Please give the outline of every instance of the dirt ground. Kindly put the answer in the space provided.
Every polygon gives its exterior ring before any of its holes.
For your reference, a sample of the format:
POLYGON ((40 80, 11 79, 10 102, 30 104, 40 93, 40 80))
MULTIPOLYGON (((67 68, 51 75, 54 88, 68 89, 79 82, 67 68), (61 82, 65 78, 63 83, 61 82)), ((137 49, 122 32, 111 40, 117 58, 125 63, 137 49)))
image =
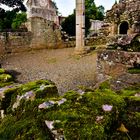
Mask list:
POLYGON ((51 80, 56 83, 57 86, 60 94, 62 94, 68 90, 77 89, 77 87, 82 86, 86 86, 91 87, 95 85, 96 67, 96 52, 93 52, 83 57, 73 55, 74 49, 72 48, 67 48, 63 49, 51 50, 44 49, 46 50, 39 50, 33 51, 14 54, 8 54, 2 61, 2 67, 6 69, 7 70, 11 70, 15 71, 19 73, 19 75, 17 75, 17 80, 23 83, 39 79, 47 79, 51 80))

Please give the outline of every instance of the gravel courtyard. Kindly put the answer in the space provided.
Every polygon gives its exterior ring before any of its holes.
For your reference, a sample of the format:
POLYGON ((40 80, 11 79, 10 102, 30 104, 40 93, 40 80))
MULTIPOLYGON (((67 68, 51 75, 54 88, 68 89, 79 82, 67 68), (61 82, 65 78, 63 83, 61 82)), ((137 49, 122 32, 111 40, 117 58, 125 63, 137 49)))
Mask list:
POLYGON ((7 70, 12 70, 16 71, 20 73, 17 77, 18 81, 22 82, 23 83, 39 79, 49 79, 56 83, 57 86, 60 94, 62 94, 67 91, 73 89, 77 89, 78 86, 86 86, 91 87, 95 85, 96 67, 96 53, 91 53, 83 57, 78 56, 74 56, 73 53, 74 49, 72 48, 64 48, 66 49, 48 50, 39 50, 33 51, 14 54, 9 54, 6 56, 2 62, 2 67, 6 69, 7 70))

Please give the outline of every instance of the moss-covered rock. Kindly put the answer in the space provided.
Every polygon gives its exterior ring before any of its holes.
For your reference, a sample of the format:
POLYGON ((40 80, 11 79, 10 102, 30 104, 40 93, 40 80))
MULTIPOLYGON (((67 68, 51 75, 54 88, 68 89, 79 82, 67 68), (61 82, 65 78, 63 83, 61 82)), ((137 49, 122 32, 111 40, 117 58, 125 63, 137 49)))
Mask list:
POLYGON ((4 74, 5 72, 5 70, 1 68, 0 69, 0 74, 4 74))
POLYGON ((23 140, 27 139, 52 140, 61 136, 68 140, 78 140, 76 139, 85 140, 128 140, 131 138, 135 140, 140 140, 140 135, 139 133, 140 129, 140 100, 139 96, 140 92, 140 88, 139 84, 133 85, 120 91, 114 92, 116 91, 111 90, 111 86, 109 81, 106 81, 100 85, 97 89, 91 90, 85 90, 82 94, 78 92, 74 91, 70 91, 66 93, 62 96, 58 96, 57 88, 53 82, 46 80, 37 80, 39 81, 30 82, 26 84, 11 86, 7 89, 3 90, 3 94, 4 98, 1 98, 1 110, 5 111, 6 116, 4 119, 0 119, 0 139, 3 140, 9 139, 12 140, 23 140))
POLYGON ((0 81, 3 82, 8 82, 13 81, 13 79, 11 75, 7 74, 1 74, 0 77, 0 81))

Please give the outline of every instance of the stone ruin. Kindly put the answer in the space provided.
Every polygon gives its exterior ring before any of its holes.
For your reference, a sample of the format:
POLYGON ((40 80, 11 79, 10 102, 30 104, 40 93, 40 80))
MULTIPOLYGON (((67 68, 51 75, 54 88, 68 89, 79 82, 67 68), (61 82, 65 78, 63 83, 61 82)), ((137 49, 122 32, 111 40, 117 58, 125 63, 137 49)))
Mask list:
POLYGON ((57 8, 52 0, 27 0, 26 4, 27 8, 27 12, 28 22, 24 25, 26 26, 28 30, 21 30, 14 32, 10 31, 0 32, 0 54, 11 53, 27 51, 34 49, 57 48, 61 48, 63 47, 63 43, 61 33, 59 26, 59 22, 57 12, 57 8))
POLYGON ((54 2, 50 0, 28 0, 26 4, 27 8, 27 13, 28 19, 31 18, 42 18, 48 21, 51 21, 55 23, 55 24, 59 26, 59 21, 57 13, 57 8, 54 2))
POLYGON ((36 47, 39 48, 41 47, 46 48, 52 48, 61 47, 62 45, 61 37, 61 33, 59 27, 59 18, 57 14, 57 8, 55 4, 52 0, 28 0, 26 4, 27 6, 27 11, 28 21, 27 26, 28 30, 32 32, 33 34, 33 38, 32 43, 31 45, 36 48, 36 47))
POLYGON ((131 80, 136 82, 135 78, 139 76, 135 74, 134 75, 126 74, 127 73, 129 68, 136 69, 140 69, 140 0, 120 0, 118 4, 117 2, 113 5, 111 10, 107 11, 103 26, 102 27, 100 31, 107 38, 106 42, 106 46, 107 50, 103 50, 99 52, 98 53, 97 63, 98 75, 98 81, 102 81, 108 77, 120 76, 124 78, 125 79, 121 84, 125 83, 125 80, 128 82, 128 84, 131 80), (133 80, 131 78, 133 77, 134 80, 133 80))
POLYGON ((106 15, 105 22, 108 23, 109 35, 124 34, 128 34, 140 33, 140 0, 120 0, 118 4, 116 3, 113 5, 111 10, 107 11, 106 15))
POLYGON ((123 48, 123 49, 126 47, 130 48, 131 45, 136 44, 140 49, 140 40, 139 42, 140 35, 139 37, 140 31, 140 0, 120 0, 119 3, 115 2, 115 3, 110 10, 107 11, 106 16, 104 20, 104 25, 103 23, 101 30, 100 28, 100 32, 106 36, 108 36, 107 42, 106 42, 108 46, 116 46, 116 45, 123 48))

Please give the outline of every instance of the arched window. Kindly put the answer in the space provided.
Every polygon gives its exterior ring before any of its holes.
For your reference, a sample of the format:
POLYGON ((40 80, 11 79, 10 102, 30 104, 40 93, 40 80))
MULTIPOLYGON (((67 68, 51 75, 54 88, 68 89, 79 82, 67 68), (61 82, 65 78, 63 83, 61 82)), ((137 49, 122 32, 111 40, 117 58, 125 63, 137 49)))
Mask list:
POLYGON ((129 27, 128 22, 127 21, 123 21, 120 25, 119 30, 119 34, 127 34, 129 27))

